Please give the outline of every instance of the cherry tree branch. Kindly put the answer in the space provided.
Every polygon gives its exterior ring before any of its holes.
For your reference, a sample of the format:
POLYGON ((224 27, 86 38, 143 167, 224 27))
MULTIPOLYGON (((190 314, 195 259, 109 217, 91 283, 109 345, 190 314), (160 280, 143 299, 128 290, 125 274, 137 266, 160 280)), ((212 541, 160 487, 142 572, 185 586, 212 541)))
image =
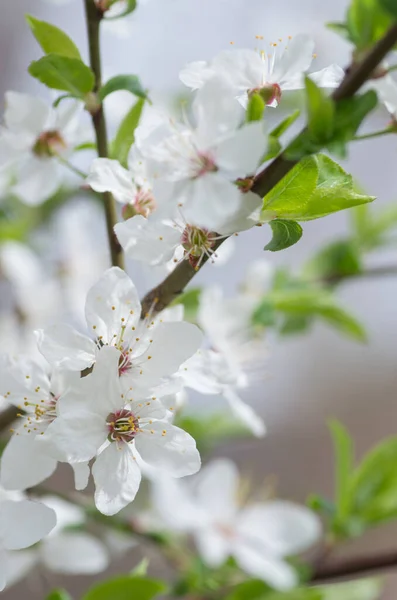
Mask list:
POLYGON ((327 566, 326 564, 317 568, 314 573, 310 581, 316 583, 349 577, 353 578, 357 578, 364 574, 369 573, 393 569, 397 567, 397 551, 391 551, 391 552, 380 554, 373 556, 368 556, 340 559, 333 564, 327 566))
MULTIPOLYGON (((87 28, 89 47, 90 65, 95 75, 95 83, 94 92, 95 94, 100 90, 102 75, 101 68, 100 45, 100 24, 103 17, 103 13, 97 6, 93 0, 84 0, 86 16, 87 28)), ((124 259, 123 252, 114 231, 114 227, 118 220, 115 201, 110 191, 102 194, 105 211, 107 231, 111 256, 112 265, 124 268, 124 259)), ((95 131, 98 154, 99 158, 108 158, 108 147, 107 132, 105 116, 102 104, 99 104, 91 113, 93 126, 95 131)))
MULTIPOLYGON (((374 70, 397 42, 397 23, 386 34, 382 39, 378 41, 364 59, 359 63, 351 65, 347 70, 344 78, 340 85, 334 92, 332 96, 335 102, 339 102, 344 99, 352 97, 371 76, 374 70)), ((142 301, 142 314, 144 315, 151 309, 159 312, 169 305, 181 293, 197 272, 187 261, 183 261, 175 269, 160 285, 149 291, 142 301)), ((285 151, 276 158, 261 172, 256 176, 252 191, 263 197, 296 165, 298 161, 287 159, 285 151)), ((224 240, 220 240, 215 249, 220 246, 224 240)), ((207 258, 203 259, 201 267, 205 264, 207 258)), ((304 134, 305 128, 298 136, 304 134)))

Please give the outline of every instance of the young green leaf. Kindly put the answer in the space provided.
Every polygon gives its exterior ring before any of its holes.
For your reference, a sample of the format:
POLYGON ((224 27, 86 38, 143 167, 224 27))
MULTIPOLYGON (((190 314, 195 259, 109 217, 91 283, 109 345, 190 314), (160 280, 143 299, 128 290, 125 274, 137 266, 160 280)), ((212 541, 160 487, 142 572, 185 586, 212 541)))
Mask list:
POLYGON ((297 109, 284 119, 270 132, 270 136, 277 138, 281 137, 297 119, 300 115, 300 111, 301 110, 297 109))
POLYGON ((268 585, 261 580, 256 580, 252 580, 244 582, 237 585, 233 590, 227 597, 226 600, 264 600, 264 598, 267 598, 271 590, 268 585))
POLYGON ((59 28, 47 22, 39 20, 30 15, 26 15, 26 20, 34 36, 45 53, 46 54, 57 54, 71 58, 81 60, 80 52, 75 44, 66 33, 59 28))
POLYGON ((330 22, 326 24, 327 28, 341 36, 343 38, 347 40, 352 42, 349 29, 345 23, 337 22, 330 22))
MULTIPOLYGON (((137 4, 137 0, 126 0, 125 5, 125 9, 121 12, 112 16, 107 16, 106 18, 110 20, 113 20, 125 17, 126 16, 133 12, 136 8, 137 4)), ((115 4, 119 1, 117 0, 112 0, 111 4, 115 4)))
POLYGON ((331 243, 323 248, 316 254, 311 259, 305 266, 303 272, 305 277, 316 280, 321 280, 330 283, 336 282, 340 279, 346 277, 356 275, 362 272, 362 262, 360 252, 357 243, 352 240, 342 240, 331 243))
POLYGON ((314 589, 316 589, 321 592, 321 600, 380 600, 380 595, 384 586, 384 584, 381 579, 375 578, 365 579, 322 586, 314 589))
POLYGON ((202 292, 201 288, 190 288, 180 295, 172 302, 171 306, 182 304, 184 308, 184 318, 189 321, 194 323, 197 317, 197 313, 199 308, 201 292, 202 292))
POLYGON ((291 219, 298 218, 305 210, 308 199, 315 189, 318 177, 318 163, 313 157, 309 157, 302 160, 264 197, 261 220, 266 221, 275 217, 280 218, 291 219))
POLYGON ((130 572, 130 576, 133 577, 145 577, 147 574, 147 570, 149 565, 149 561, 147 558, 143 558, 134 569, 130 572))
POLYGON ((372 89, 363 94, 358 95, 339 101, 336 105, 334 124, 334 132, 332 137, 326 145, 329 150, 341 158, 347 157, 347 143, 353 139, 358 129, 365 118, 376 106, 378 101, 376 94, 372 89))
POLYGON ((326 144, 332 137, 334 126, 335 104, 330 96, 328 96, 317 86, 315 82, 306 76, 305 80, 306 96, 308 119, 308 128, 314 141, 320 144, 326 144))
POLYGON ((77 98, 82 98, 93 89, 95 80, 94 74, 91 69, 80 60, 55 54, 48 54, 37 61, 33 61, 30 65, 28 70, 31 75, 36 78, 49 88, 65 91, 77 98))
POLYGON ((397 5, 396 0, 380 0, 380 4, 384 10, 391 14, 395 18, 397 18, 397 5))
POLYGON ((258 121, 262 120, 264 114, 265 108, 265 102, 259 94, 255 93, 250 96, 246 113, 246 121, 249 122, 258 121))
POLYGON ((72 600, 72 598, 66 590, 60 589, 54 589, 46 598, 45 600, 72 600))
POLYGON ((382 9, 380 0, 351 0, 347 15, 347 26, 349 30, 351 39, 358 50, 366 50, 370 47, 383 36, 392 24, 391 14, 382 9))
POLYGON ((103 101, 105 97, 112 93, 116 91, 123 90, 129 91, 134 95, 141 98, 146 98, 147 96, 146 92, 143 88, 139 79, 136 75, 117 75, 109 80, 104 84, 100 90, 98 95, 100 100, 103 101))
POLYGON ((279 219, 271 220, 269 224, 272 230, 273 235, 271 240, 264 248, 264 250, 268 250, 273 252, 285 249, 297 243, 302 236, 303 231, 301 226, 295 221, 279 219))
POLYGON ((111 144, 111 158, 118 160, 122 165, 126 166, 129 152, 132 145, 135 139, 135 130, 139 123, 145 102, 145 100, 140 98, 127 114, 120 125, 115 137, 111 144))
POLYGON ((336 519, 342 524, 349 516, 352 502, 351 485, 351 479, 353 471, 353 444, 352 440, 344 426, 336 420, 332 420, 329 424, 330 431, 334 444, 335 466, 335 495, 336 519))
POLYGON ((354 514, 358 516, 362 522, 369 526, 381 523, 397 517, 397 473, 396 469, 397 459, 397 438, 393 437, 383 441, 367 454, 355 472, 351 482, 354 514))
POLYGON ((128 600, 132 599, 149 600, 158 596, 166 591, 166 586, 163 582, 144 578, 136 577, 126 576, 116 578, 100 583, 89 590, 82 600, 128 600))

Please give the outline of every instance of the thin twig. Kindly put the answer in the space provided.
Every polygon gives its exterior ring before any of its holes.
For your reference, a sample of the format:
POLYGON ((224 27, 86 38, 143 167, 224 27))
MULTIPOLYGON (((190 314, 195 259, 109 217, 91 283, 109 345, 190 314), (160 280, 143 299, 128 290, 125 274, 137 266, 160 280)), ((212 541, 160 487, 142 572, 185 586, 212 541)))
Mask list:
MULTIPOLYGON (((372 49, 361 62, 348 68, 345 76, 339 87, 335 90, 332 96, 336 103, 354 95, 360 88, 366 80, 370 78, 374 70, 396 43, 397 39, 397 25, 394 25, 387 33, 372 49)), ((182 291, 195 275, 196 271, 187 261, 183 261, 175 269, 162 283, 147 294, 142 303, 142 314, 146 314, 152 307, 158 312, 162 310, 172 302, 182 291)), ((298 161, 286 159, 286 153, 283 152, 275 159, 260 173, 256 176, 252 191, 263 197, 296 165, 298 161)), ((203 266, 208 259, 204 258, 201 264, 203 266)), ((224 240, 220 240, 217 245, 218 248, 224 240)), ((299 135, 304 134, 304 130, 299 135)))
MULTIPOLYGON (((95 81, 94 94, 100 90, 102 77, 101 70, 100 45, 100 24, 103 17, 103 13, 98 8, 93 0, 85 0, 85 5, 86 19, 89 45, 90 65, 95 75, 95 81)), ((112 265, 124 268, 124 259, 123 252, 114 231, 114 227, 118 220, 115 202, 112 194, 108 192, 103 192, 103 197, 106 219, 107 231, 111 255, 112 265)), ((108 158, 108 143, 105 116, 102 104, 92 113, 92 120, 95 131, 97 144, 98 156, 102 158, 108 158)))

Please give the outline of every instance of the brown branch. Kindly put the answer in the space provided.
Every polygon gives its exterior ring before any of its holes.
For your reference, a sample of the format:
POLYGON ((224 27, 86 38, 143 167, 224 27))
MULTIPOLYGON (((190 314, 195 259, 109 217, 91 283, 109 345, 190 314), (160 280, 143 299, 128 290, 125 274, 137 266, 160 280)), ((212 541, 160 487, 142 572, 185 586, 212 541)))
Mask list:
MULTIPOLYGON (((343 80, 340 85, 334 92, 332 97, 337 102, 352 96, 358 91, 365 81, 369 79, 374 70, 392 48, 397 41, 397 25, 394 25, 387 33, 372 49, 362 61, 349 67, 343 80)), ((152 307, 158 312, 162 310, 172 302, 182 291, 195 275, 196 271, 187 261, 183 261, 175 269, 162 283, 147 294, 142 303, 142 313, 146 314, 152 307)), ((252 191, 263 197, 296 165, 298 161, 287 159, 284 151, 274 160, 260 173, 256 176, 252 191)), ((203 259, 201 266, 205 264, 207 259, 203 259)), ((298 136, 303 134, 305 129, 298 136)), ((223 242, 219 241, 218 246, 223 242)))
MULTIPOLYGON (((101 69, 100 46, 99 35, 100 37, 100 24, 103 17, 103 12, 99 9, 93 0, 85 0, 85 7, 89 47, 90 65, 95 75, 95 84, 94 91, 95 95, 100 89, 102 76, 101 69)), ((115 202, 112 194, 107 191, 102 194, 105 211, 107 231, 111 256, 112 265, 124 268, 124 259, 123 252, 114 231, 114 227, 118 220, 115 202)), ((108 146, 106 122, 102 104, 97 105, 99 106, 93 108, 91 115, 96 137, 98 156, 102 158, 108 158, 108 146)))
POLYGON ((374 556, 370 556, 340 560, 328 566, 326 565, 319 567, 314 573, 310 582, 317 583, 348 577, 355 578, 367 573, 377 572, 397 568, 397 551, 388 553, 381 554, 374 556))

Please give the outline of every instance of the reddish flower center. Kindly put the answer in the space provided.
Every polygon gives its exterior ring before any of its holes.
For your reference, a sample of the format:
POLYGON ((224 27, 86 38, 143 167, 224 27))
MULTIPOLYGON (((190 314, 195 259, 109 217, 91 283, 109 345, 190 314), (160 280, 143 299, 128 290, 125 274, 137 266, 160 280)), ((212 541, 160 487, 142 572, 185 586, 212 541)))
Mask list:
POLYGON ((122 215, 125 220, 137 215, 141 215, 147 218, 156 208, 156 204, 155 199, 151 191, 140 189, 137 193, 133 201, 123 206, 122 211, 122 215))
POLYGON ((41 133, 37 139, 33 147, 33 151, 36 155, 41 156, 52 156, 58 153, 66 148, 66 144, 64 140, 59 131, 55 130, 50 130, 41 133))
POLYGON ((132 363, 130 355, 128 351, 128 348, 127 350, 123 349, 121 352, 119 360, 119 366, 118 368, 119 372, 119 376, 121 376, 129 371, 132 366, 132 363))
POLYGON ((202 176, 207 173, 212 172, 216 172, 218 169, 213 158, 210 155, 202 153, 198 153, 197 159, 198 163, 197 166, 197 171, 195 176, 196 178, 202 176))
POLYGON ((275 100, 278 104, 281 101, 282 91, 280 85, 276 83, 272 84, 266 84, 260 87, 255 88, 249 91, 249 96, 255 94, 255 93, 260 95, 264 101, 266 105, 271 105, 275 100))
POLYGON ((139 430, 139 421, 131 411, 126 409, 122 409, 120 410, 109 414, 106 420, 108 431, 108 440, 111 442, 124 442, 128 443, 133 440, 139 430))

